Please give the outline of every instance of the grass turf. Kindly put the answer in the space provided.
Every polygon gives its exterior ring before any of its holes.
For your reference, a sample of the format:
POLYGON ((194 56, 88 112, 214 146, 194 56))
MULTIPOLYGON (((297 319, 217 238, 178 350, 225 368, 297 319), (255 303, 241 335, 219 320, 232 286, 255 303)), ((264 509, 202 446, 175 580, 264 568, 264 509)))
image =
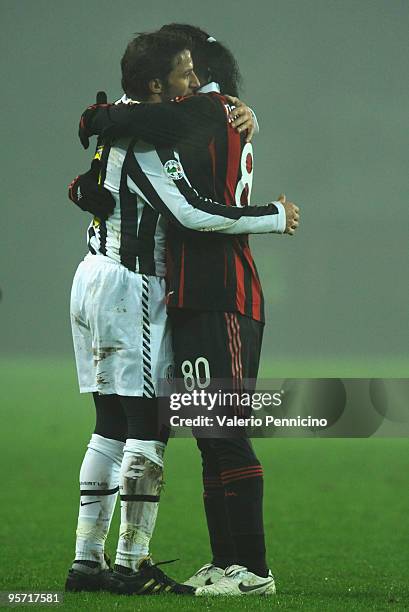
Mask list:
MULTIPOLYGON (((66 594, 62 608, 82 610, 228 610, 267 610, 273 607, 285 610, 403 610, 409 607, 409 558, 408 547, 409 525, 409 439, 279 439, 255 440, 255 446, 265 471, 265 520, 269 561, 276 577, 278 594, 275 598, 204 599, 176 598, 171 596, 130 598, 100 594, 66 594)), ((39 362, 22 360, 2 364, 2 447, 4 500, 0 508, 1 561, 0 590, 35 591, 60 591, 73 556, 74 534, 78 501, 77 477, 83 453, 93 425, 93 411, 89 397, 78 395, 73 365, 65 362, 39 362)), ((166 485, 162 498, 157 527, 152 544, 152 551, 157 561, 180 557, 180 561, 164 568, 175 578, 183 580, 202 564, 210 560, 201 500, 200 464, 194 441, 177 439, 170 442, 166 459, 166 485)), ((118 518, 116 514, 107 548, 114 555, 118 518)), ((293 371, 293 376, 326 375, 321 372, 293 371)))

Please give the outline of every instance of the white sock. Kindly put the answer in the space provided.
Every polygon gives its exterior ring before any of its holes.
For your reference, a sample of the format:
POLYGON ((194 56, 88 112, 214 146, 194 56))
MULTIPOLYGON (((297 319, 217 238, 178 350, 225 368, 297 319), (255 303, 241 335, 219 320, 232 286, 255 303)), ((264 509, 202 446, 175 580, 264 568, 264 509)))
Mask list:
POLYGON ((124 443, 116 440, 105 438, 97 434, 93 434, 84 457, 80 472, 80 484, 81 496, 77 529, 76 534, 76 547, 75 560, 86 560, 99 562, 104 568, 104 546, 114 511, 119 485, 119 477, 123 454, 124 443))
POLYGON ((149 555, 149 545, 155 525, 158 509, 160 492, 163 480, 163 456, 166 444, 156 441, 148 441, 128 439, 125 446, 120 478, 121 514, 121 521, 117 552, 115 564, 123 566, 135 571, 141 559, 149 555))

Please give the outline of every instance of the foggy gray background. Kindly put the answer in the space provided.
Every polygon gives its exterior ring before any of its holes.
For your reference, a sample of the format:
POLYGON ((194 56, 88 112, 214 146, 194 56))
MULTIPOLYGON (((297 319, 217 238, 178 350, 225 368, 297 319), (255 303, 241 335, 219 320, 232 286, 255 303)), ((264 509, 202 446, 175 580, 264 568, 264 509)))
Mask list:
POLYGON ((269 235, 250 239, 265 292, 267 319, 264 357, 397 359, 406 358, 409 343, 408 308, 408 111, 409 105, 408 62, 409 1, 350 0, 208 1, 123 1, 0 0, 0 59, 2 92, 1 133, 1 350, 3 355, 72 355, 69 319, 69 295, 75 268, 86 252, 85 233, 90 217, 76 209, 67 199, 67 185, 75 175, 89 167, 90 153, 82 150, 76 135, 79 116, 86 105, 94 101, 96 90, 105 89, 110 100, 121 95, 119 60, 132 33, 175 21, 197 24, 231 47, 241 66, 245 87, 241 97, 255 108, 262 131, 255 140, 255 175, 252 203, 265 203, 283 191, 302 208, 302 225, 296 238, 269 235))

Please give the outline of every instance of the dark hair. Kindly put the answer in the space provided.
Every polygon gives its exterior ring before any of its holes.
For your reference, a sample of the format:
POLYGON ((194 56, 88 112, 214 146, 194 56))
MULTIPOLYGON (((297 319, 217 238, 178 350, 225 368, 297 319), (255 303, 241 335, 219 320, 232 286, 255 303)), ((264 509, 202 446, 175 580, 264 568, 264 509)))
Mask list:
POLYGON ((206 82, 215 81, 220 85, 221 91, 223 93, 237 96, 242 83, 242 79, 237 62, 229 49, 224 45, 218 41, 208 41, 210 35, 206 32, 197 27, 186 24, 174 23, 164 25, 159 32, 167 32, 180 33, 189 36, 192 42, 191 51, 194 65, 194 69, 202 84, 204 78, 206 82))
POLYGON ((150 92, 148 84, 150 80, 158 78, 165 82, 173 68, 173 62, 176 55, 186 49, 191 49, 191 38, 183 32, 165 31, 151 33, 140 33, 129 43, 121 60, 122 80, 122 87, 127 96, 134 99, 146 99, 150 92))

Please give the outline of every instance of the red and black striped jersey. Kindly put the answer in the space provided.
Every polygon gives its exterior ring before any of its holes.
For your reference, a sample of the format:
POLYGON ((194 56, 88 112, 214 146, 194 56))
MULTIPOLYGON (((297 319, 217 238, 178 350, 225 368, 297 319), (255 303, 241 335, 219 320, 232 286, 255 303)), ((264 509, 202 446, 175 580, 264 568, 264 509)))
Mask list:
MULTIPOLYGON (((264 299, 260 281, 246 235, 232 236, 216 234, 187 235, 170 225, 167 231, 166 249, 167 257, 168 307, 231 312, 239 312, 258 321, 264 321, 264 299)), ((254 160, 252 144, 245 144, 245 137, 232 128, 228 120, 229 107, 226 98, 216 93, 206 94, 214 103, 214 112, 218 117, 217 125, 210 140, 201 147, 194 148, 182 140, 178 146, 180 159, 191 183, 202 194, 232 206, 248 206, 252 188, 254 160)))
MULTIPOLYGON (((167 231, 167 255, 168 307, 206 310, 235 311, 259 321, 264 321, 264 298, 256 266, 250 249, 247 235, 229 236, 218 234, 187 235, 170 224, 167 231)), ((231 206, 248 206, 252 187, 254 162, 252 145, 245 142, 245 137, 232 128, 228 120, 230 108, 226 98, 216 93, 206 94, 214 103, 214 113, 218 116, 217 127, 209 141, 200 146, 194 147, 182 140, 178 145, 180 159, 191 183, 200 193, 231 206)))
MULTIPOLYGON (((95 132, 107 137, 130 136, 137 137, 154 145, 165 169, 170 160, 180 161, 189 184, 203 196, 225 204, 229 207, 249 207, 253 175, 253 149, 251 144, 245 142, 245 137, 232 128, 228 118, 231 108, 223 95, 213 92, 178 99, 169 103, 113 107, 96 115, 95 132)), ((264 321, 264 299, 258 274, 249 246, 247 235, 231 235, 213 232, 186 232, 179 225, 169 223, 167 230, 166 246, 167 260, 168 308, 177 308, 239 312, 258 321, 264 321)), ((175 184, 182 193, 186 187, 186 179, 180 180, 172 173, 175 184)))

